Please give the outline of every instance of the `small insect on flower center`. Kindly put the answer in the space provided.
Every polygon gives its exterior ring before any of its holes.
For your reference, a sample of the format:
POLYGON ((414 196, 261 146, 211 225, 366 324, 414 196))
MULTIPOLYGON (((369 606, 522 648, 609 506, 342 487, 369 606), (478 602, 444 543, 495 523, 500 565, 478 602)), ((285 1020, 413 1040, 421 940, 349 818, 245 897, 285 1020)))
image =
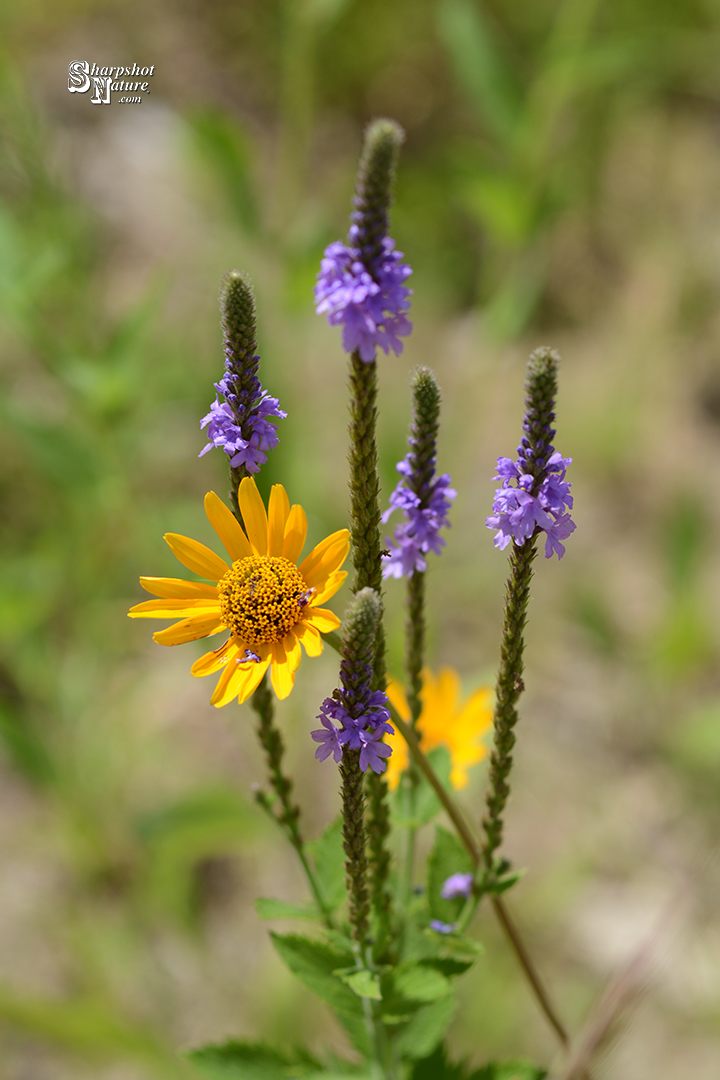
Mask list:
POLYGON ((234 562, 231 568, 218 582, 221 615, 234 636, 250 647, 281 641, 303 616, 307 585, 295 564, 283 557, 254 555, 234 562))

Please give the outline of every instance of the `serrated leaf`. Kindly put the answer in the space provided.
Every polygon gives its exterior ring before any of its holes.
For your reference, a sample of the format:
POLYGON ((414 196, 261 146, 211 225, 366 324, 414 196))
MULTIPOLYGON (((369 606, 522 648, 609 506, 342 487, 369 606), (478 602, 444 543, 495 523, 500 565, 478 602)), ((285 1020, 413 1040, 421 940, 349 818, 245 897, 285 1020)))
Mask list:
POLYGON ((469 855, 455 835, 442 827, 436 825, 436 837, 434 846, 428 859, 428 905, 432 917, 451 924, 456 921, 465 901, 462 897, 448 901, 441 897, 441 889, 447 878, 456 873, 474 872, 474 868, 469 855))
POLYGON ((444 997, 420 1008, 398 1034, 396 1045, 398 1052, 407 1058, 414 1060, 428 1056, 441 1040, 452 1019, 455 1006, 455 995, 451 993, 444 997))
POLYGON ((357 995, 334 972, 346 966, 347 956, 336 949, 326 942, 297 935, 280 935, 272 932, 271 937, 279 954, 290 969, 300 980, 340 1014, 351 1016, 362 1016, 362 1004, 357 995))
POLYGON ((264 920, 279 918, 313 919, 321 916, 318 909, 314 904, 297 905, 273 898, 259 898, 254 901, 254 905, 260 918, 264 920))
POLYGON ((211 1080, 288 1080, 289 1070, 295 1064, 275 1050, 262 1044, 256 1044, 237 1041, 230 1041, 221 1045, 211 1045, 192 1051, 188 1056, 200 1075, 211 1080))
POLYGON ((378 974, 365 969, 357 970, 338 969, 335 973, 361 998, 381 999, 380 980, 378 974))
POLYGON ((345 857, 342 844, 342 818, 338 817, 332 824, 328 826, 319 838, 305 845, 313 860, 321 892, 330 910, 334 910, 344 902, 346 896, 345 879, 345 857))

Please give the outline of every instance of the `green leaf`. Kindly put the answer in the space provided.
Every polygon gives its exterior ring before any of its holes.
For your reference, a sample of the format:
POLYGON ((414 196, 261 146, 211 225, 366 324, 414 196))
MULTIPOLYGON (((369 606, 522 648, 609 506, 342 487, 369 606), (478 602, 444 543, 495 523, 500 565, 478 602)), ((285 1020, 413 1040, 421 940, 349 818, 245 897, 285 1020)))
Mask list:
POLYGON ((335 972, 339 969, 347 966, 347 955, 338 951, 328 943, 298 935, 280 935, 272 932, 271 937, 276 948, 281 957, 293 973, 322 999, 340 1014, 351 1017, 362 1016, 362 1004, 356 993, 351 990, 335 972))
POLYGON ((314 862, 317 877, 322 894, 330 910, 334 910, 344 902, 346 896, 345 881, 345 857, 342 844, 342 818, 338 817, 323 833, 319 838, 308 843, 306 847, 314 862))
POLYGON ((528 1062, 516 1061, 512 1062, 493 1062, 473 1072, 466 1080, 542 1080, 548 1075, 547 1071, 528 1062))
POLYGON ((378 974, 365 969, 358 970, 338 969, 335 973, 361 998, 381 999, 380 980, 378 974))
POLYGON ((201 1075, 212 1080, 288 1080, 289 1070, 294 1063, 273 1049, 262 1044, 255 1044, 236 1041, 230 1041, 222 1045, 210 1045, 191 1052, 188 1057, 201 1075))
POLYGON ((314 904, 298 905, 271 898, 258 898, 253 902, 260 918, 264 920, 279 918, 311 919, 319 917, 320 913, 318 908, 314 904))
POLYGON ((442 827, 437 826, 435 844, 428 860, 428 905, 432 917, 451 924, 456 921, 464 902, 463 898, 445 900, 440 895, 442 886, 446 879, 456 873, 474 872, 474 868, 470 856, 455 835, 442 827))
POLYGON ((396 993, 407 1000, 415 1002, 427 1003, 443 997, 451 992, 451 985, 446 977, 433 967, 423 964, 417 964, 394 972, 391 978, 393 987, 396 993))
POLYGON ((466 1062, 454 1063, 448 1060, 446 1047, 442 1043, 428 1056, 416 1062, 410 1076, 410 1080, 540 1080, 547 1075, 546 1071, 526 1062, 520 1062, 490 1063, 476 1070, 469 1068, 466 1062))
POLYGON ((451 993, 430 1004, 424 1006, 418 1010, 403 1029, 399 1032, 396 1044, 399 1053, 410 1059, 423 1058, 430 1054, 442 1038, 452 1019, 455 1006, 455 996, 451 993))

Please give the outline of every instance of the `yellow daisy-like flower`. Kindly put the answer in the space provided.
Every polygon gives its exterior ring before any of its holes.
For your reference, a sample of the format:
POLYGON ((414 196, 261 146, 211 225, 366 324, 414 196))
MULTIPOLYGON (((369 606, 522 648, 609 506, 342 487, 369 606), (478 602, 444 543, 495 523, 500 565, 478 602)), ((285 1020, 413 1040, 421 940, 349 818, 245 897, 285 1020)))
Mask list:
POLYGON ((349 531, 343 528, 323 540, 298 564, 307 533, 307 518, 300 504, 291 507, 283 485, 272 486, 267 512, 253 478, 244 478, 239 485, 238 501, 246 532, 214 491, 205 495, 205 512, 230 557, 231 566, 202 543, 174 533, 164 535, 173 553, 188 569, 213 582, 209 584, 172 578, 140 577, 142 587, 160 598, 142 603, 130 609, 129 617, 180 619, 176 624, 153 634, 154 640, 165 645, 181 644, 228 630, 232 636, 217 650, 207 653, 193 664, 192 675, 203 676, 222 671, 210 702, 220 708, 236 697, 242 703, 249 698, 270 666, 272 684, 279 699, 289 696, 301 658, 301 644, 310 658, 320 655, 324 647, 320 634, 339 628, 341 619, 320 605, 337 593, 347 574, 339 569, 349 553, 349 531))
MULTIPOLYGON (((451 758, 450 782, 456 791, 468 786, 468 768, 486 757, 487 747, 479 740, 492 726, 492 691, 490 687, 483 687, 474 692, 464 704, 460 705, 460 680, 457 672, 450 668, 442 668, 436 676, 426 667, 422 673, 422 689, 420 693, 422 708, 417 724, 420 747, 426 753, 441 745, 448 746, 451 758)), ((388 761, 386 777, 391 791, 397 787, 402 771, 408 766, 408 747, 401 734, 397 731, 395 735, 385 735, 383 740, 392 747, 392 754, 388 761)), ((400 683, 390 677, 387 688, 387 696, 403 720, 410 722, 410 712, 404 689, 400 683)))

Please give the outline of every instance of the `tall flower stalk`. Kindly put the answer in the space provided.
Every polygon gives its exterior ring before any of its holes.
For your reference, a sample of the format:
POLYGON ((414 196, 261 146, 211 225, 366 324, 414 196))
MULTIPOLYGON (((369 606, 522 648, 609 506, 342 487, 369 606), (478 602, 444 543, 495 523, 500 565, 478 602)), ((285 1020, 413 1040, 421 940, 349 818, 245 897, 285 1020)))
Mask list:
POLYGON ((495 853, 502 843, 503 815, 510 791, 509 782, 518 716, 517 703, 524 688, 523 675, 524 634, 537 538, 542 531, 546 534, 545 554, 548 559, 554 552, 561 558, 565 550, 562 542, 575 528, 567 509, 573 507, 565 472, 572 459, 563 459, 551 444, 556 432, 553 427, 559 357, 553 349, 541 348, 531 354, 527 369, 524 430, 516 463, 506 458, 498 459, 498 479, 503 479, 503 486, 496 491, 492 515, 485 520, 488 527, 498 529, 494 544, 502 549, 512 541, 509 576, 507 582, 494 715, 494 744, 490 760, 489 786, 482 824, 485 836, 482 847, 483 859, 489 872, 493 871, 495 853))
MULTIPOLYGON (((376 418, 377 381, 376 348, 401 353, 403 337, 412 329, 406 315, 410 292, 402 283, 411 272, 388 234, 388 217, 397 158, 405 134, 395 122, 382 119, 369 124, 358 170, 353 210, 347 244, 338 241, 326 249, 315 289, 316 311, 326 315, 330 324, 343 326, 343 346, 350 355, 350 513, 355 573, 353 591, 368 587, 381 594, 382 570, 376 418)), ((391 896, 387 885, 390 859, 387 841, 390 826, 386 783, 379 773, 367 773, 371 890, 373 906, 384 928, 390 923, 391 896)), ((379 622, 372 661, 372 690, 384 690, 386 682, 384 631, 379 622)))
MULTIPOLYGON (((430 550, 439 554, 445 542, 439 535, 440 526, 448 526, 447 511, 456 493, 449 487, 450 476, 435 477, 436 451, 440 409, 440 392, 434 375, 428 368, 419 368, 411 377, 413 416, 409 439, 410 451, 396 467, 402 478, 390 498, 390 507, 382 516, 385 523, 395 510, 402 510, 404 520, 395 530, 393 540, 387 540, 389 554, 384 561, 383 576, 407 577, 407 608, 405 628, 405 664, 408 690, 407 695, 411 726, 415 729, 422 710, 421 693, 425 660, 425 577, 427 566, 425 556, 430 550)), ((411 892, 414 866, 415 828, 411 824, 409 828, 403 887, 403 902, 407 903, 411 892)), ((413 764, 404 776, 409 802, 409 818, 414 819, 415 790, 420 779, 413 764)))
MULTIPOLYGON (((210 441, 199 456, 215 446, 223 450, 229 458, 230 484, 230 499, 234 514, 240 525, 244 524, 238 500, 238 489, 243 479, 258 471, 279 441, 273 419, 286 418, 287 413, 279 408, 279 401, 263 390, 258 374, 260 358, 257 351, 256 308, 253 290, 248 274, 233 269, 221 282, 220 303, 225 356, 225 372, 219 382, 214 384, 217 394, 226 398, 222 404, 216 399, 201 423, 210 441)), ((278 811, 262 789, 256 793, 256 801, 283 829, 299 858, 312 892, 327 926, 332 926, 332 916, 326 904, 306 849, 299 825, 300 809, 292 798, 293 781, 283 772, 284 740, 275 722, 274 700, 266 672, 249 701, 258 719, 257 736, 265 754, 269 782, 279 805, 278 811)))

